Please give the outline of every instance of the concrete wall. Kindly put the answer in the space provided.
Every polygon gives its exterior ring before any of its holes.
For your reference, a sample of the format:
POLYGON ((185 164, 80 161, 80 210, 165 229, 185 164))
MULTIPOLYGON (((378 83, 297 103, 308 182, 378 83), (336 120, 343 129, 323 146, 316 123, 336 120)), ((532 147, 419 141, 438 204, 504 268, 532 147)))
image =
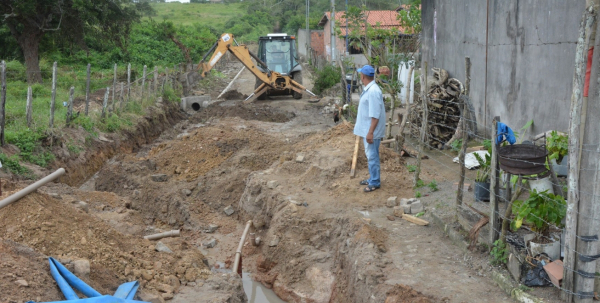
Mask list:
POLYGON ((585 7, 584 1, 544 0, 512 1, 495 0, 481 1, 457 0, 422 0, 422 17, 423 25, 422 48, 423 60, 429 61, 429 66, 444 68, 454 77, 464 82, 465 77, 464 57, 469 56, 472 62, 471 99, 476 115, 479 131, 490 135, 493 116, 500 116, 502 121, 518 131, 529 120, 534 119, 532 133, 536 134, 551 129, 566 131, 568 127, 576 44, 580 19, 585 7))

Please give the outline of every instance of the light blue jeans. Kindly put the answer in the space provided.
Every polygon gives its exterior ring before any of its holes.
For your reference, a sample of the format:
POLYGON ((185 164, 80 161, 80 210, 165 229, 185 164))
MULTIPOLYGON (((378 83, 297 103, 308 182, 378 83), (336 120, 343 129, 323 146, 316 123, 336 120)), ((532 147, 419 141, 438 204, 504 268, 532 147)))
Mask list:
POLYGON ((374 139, 372 144, 367 143, 366 138, 363 138, 365 148, 365 152, 368 162, 368 168, 370 177, 368 180, 369 186, 379 187, 381 186, 380 175, 380 163, 379 148, 381 139, 374 139))

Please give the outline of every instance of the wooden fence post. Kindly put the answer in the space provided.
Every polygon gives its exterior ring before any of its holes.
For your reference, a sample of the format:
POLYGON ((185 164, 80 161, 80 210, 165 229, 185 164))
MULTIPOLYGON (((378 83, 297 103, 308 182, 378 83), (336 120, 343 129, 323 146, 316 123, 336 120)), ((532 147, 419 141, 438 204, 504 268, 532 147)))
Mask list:
POLYGON ((110 87, 107 87, 106 90, 103 102, 102 112, 101 114, 101 118, 105 118, 106 116, 106 110, 107 108, 109 95, 110 91, 110 87))
POLYGON ((117 79, 117 65, 115 62, 114 67, 113 80, 112 91, 112 95, 113 109, 114 111, 115 95, 117 79))
POLYGON ((69 126, 72 121, 73 111, 73 105, 74 91, 75 89, 73 85, 70 89, 68 103, 67 115, 66 120, 66 125, 69 126))
POLYGON ((145 64, 143 68, 143 73, 141 85, 141 99, 143 100, 145 84, 147 70, 147 66, 145 64))
POLYGON ((499 237, 499 232, 500 228, 499 221, 498 196, 499 186, 498 188, 499 180, 499 173, 498 150, 496 142, 498 128, 497 123, 500 122, 500 116, 495 116, 492 122, 492 137, 491 141, 492 147, 491 162, 490 183, 490 217, 489 221, 490 225, 490 243, 493 244, 499 237))
POLYGON ((53 129, 54 123, 55 102, 56 100, 56 88, 57 74, 56 76, 57 70, 57 62, 54 62, 53 66, 52 77, 52 82, 51 103, 50 116, 49 127, 53 129))
POLYGON ((466 120, 467 118, 467 101, 469 96, 470 82, 471 63, 469 57, 465 57, 466 83, 465 88, 465 94, 466 98, 461 98, 461 108, 462 106, 461 115, 461 119, 462 123, 460 127, 461 127, 462 131, 462 145, 461 150, 459 153, 460 175, 459 176, 458 188, 456 202, 457 206, 462 205, 463 199, 464 190, 465 170, 465 156, 468 143, 468 133, 466 120))
MULTIPOLYGON (((594 21, 594 13, 585 11, 580 24, 578 41, 576 49, 575 68, 573 80, 573 87, 570 112, 569 143, 568 153, 569 161, 567 210, 565 222, 564 255, 563 288, 574 292, 578 288, 575 284, 574 273, 577 256, 575 252, 577 248, 577 238, 579 203, 579 180, 580 160, 581 138, 581 120, 582 116, 584 80, 586 71, 588 46, 590 33, 591 28, 594 21)), ((571 293, 563 292, 562 295, 563 300, 570 302, 574 299, 571 293)))
POLYGON ((89 108, 90 89, 90 85, 91 69, 91 64, 88 64, 87 67, 87 73, 86 88, 85 107, 85 115, 88 116, 89 108))
POLYGON ((127 96, 127 100, 129 103, 130 98, 131 86, 131 65, 129 62, 127 69, 127 91, 128 89, 127 96))
POLYGON ((168 67, 165 67, 165 76, 163 80, 162 87, 161 89, 164 94, 164 89, 166 82, 167 84, 168 78, 168 67))
POLYGON ((30 128, 31 128, 32 115, 32 88, 30 85, 28 88, 27 96, 26 111, 27 127, 30 128))
POLYGON ((121 87, 120 88, 120 96, 119 100, 120 104, 120 108, 121 110, 123 109, 124 95, 124 83, 122 82, 120 82, 121 87))
POLYGON ((6 93, 7 89, 6 70, 6 64, 4 60, 0 63, 0 80, 1 84, 0 91, 0 145, 5 146, 5 117, 6 93))
POLYGON ((427 74, 428 66, 427 61, 424 60, 422 70, 423 68, 421 84, 422 102, 423 113, 421 129, 421 136, 419 144, 419 149, 417 159, 417 167, 414 174, 414 187, 416 187, 419 180, 420 180, 421 162, 424 146, 425 141, 427 137, 428 120, 427 89, 427 74))
POLYGON ((153 88, 154 94, 156 94, 158 89, 158 67, 156 66, 154 67, 154 71, 153 88))

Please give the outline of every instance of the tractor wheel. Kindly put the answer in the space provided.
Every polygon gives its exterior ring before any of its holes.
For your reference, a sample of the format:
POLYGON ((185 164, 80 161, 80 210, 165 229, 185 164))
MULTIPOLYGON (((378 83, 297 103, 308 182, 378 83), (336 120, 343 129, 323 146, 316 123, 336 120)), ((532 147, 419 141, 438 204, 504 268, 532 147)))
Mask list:
MULTIPOLYGON (((293 80, 299 83, 300 84, 302 84, 302 74, 301 72, 297 72, 293 74, 292 75, 293 80)), ((292 90, 292 94, 294 99, 301 99, 303 96, 303 94, 292 90)))

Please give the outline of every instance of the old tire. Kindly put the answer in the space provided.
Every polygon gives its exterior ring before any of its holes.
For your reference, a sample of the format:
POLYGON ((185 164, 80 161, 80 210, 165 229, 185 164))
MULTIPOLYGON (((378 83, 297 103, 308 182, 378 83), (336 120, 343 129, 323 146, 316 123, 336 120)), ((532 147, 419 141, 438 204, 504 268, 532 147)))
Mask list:
MULTIPOLYGON (((267 95, 266 91, 265 93, 261 93, 263 94, 257 96, 257 99, 260 100, 265 100, 267 95)), ((255 91, 263 82, 261 81, 257 78, 255 84, 255 91)))
MULTIPOLYGON (((302 74, 301 72, 297 72, 293 74, 292 75, 293 80, 300 84, 302 84, 302 74)), ((301 99, 303 96, 303 94, 292 90, 292 95, 294 99, 301 99)))

